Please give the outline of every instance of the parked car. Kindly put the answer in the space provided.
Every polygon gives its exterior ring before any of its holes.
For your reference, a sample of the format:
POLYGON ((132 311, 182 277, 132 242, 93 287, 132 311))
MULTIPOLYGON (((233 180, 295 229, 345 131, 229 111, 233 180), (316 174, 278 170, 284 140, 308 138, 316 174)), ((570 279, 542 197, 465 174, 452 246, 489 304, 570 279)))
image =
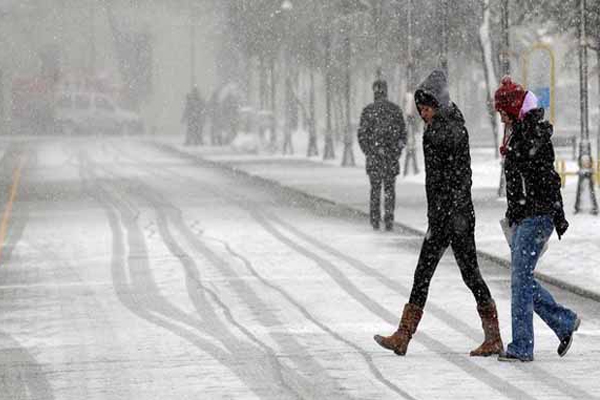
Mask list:
POLYGON ((69 135, 92 133, 133 135, 144 133, 144 125, 142 119, 137 113, 123 109, 116 104, 112 98, 102 93, 86 92, 62 92, 57 95, 55 111, 55 120, 57 128, 60 132, 69 135))

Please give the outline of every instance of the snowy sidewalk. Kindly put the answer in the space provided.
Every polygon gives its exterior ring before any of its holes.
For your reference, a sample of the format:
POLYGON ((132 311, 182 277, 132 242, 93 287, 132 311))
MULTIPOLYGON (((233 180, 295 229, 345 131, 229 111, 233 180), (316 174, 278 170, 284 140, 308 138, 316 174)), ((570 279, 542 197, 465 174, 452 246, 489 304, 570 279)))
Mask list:
MULTIPOLYGON (((355 149, 357 167, 339 167, 339 160, 325 162, 320 158, 306 158, 304 154, 291 156, 251 154, 238 148, 224 148, 204 147, 192 148, 181 146, 179 138, 167 136, 157 136, 155 141, 251 175, 265 179, 301 192, 367 213, 369 186, 364 170, 364 160, 359 150, 355 149)), ((579 294, 600 301, 600 266, 597 258, 600 253, 600 217, 585 212, 575 215, 573 211, 577 185, 577 177, 570 177, 563 191, 565 212, 571 227, 560 242, 554 233, 547 250, 536 269, 539 278, 579 294)), ((480 256, 492 259, 509 268, 510 254, 498 221, 503 217, 506 208, 505 199, 500 199, 496 196, 500 173, 499 161, 495 159, 491 149, 472 149, 473 193, 477 223, 476 230, 476 240, 480 256)), ((396 222, 404 227, 424 234, 427 228, 424 176, 421 165, 420 175, 399 176, 396 187, 397 193, 396 222)), ((575 170, 575 164, 566 157, 568 170, 575 170)), ((422 152, 418 151, 417 158, 422 164, 422 152)))

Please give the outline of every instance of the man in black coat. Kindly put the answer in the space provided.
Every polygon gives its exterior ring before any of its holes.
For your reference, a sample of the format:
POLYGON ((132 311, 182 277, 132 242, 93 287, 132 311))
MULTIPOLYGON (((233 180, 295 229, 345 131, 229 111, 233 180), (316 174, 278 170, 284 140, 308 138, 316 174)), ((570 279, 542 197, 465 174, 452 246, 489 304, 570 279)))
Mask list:
POLYGON ((451 246, 463 280, 475 297, 485 336, 483 344, 471 352, 471 356, 487 356, 500 353, 504 348, 500 335, 496 306, 488 287, 482 277, 478 266, 474 235, 475 217, 471 194, 472 176, 468 134, 462 114, 456 105, 450 101, 447 81, 444 72, 436 70, 419 86, 415 94, 415 102, 426 127, 423 136, 423 143, 426 178, 426 194, 428 206, 428 230, 423 243, 414 276, 413 285, 409 301, 405 306, 398 329, 394 334, 388 337, 376 335, 374 339, 381 346, 403 356, 406 352, 408 344, 416 330, 423 313, 431 281, 438 264, 446 249, 451 246))
POLYGON ((370 199, 370 218, 371 224, 375 230, 379 229, 381 218, 381 192, 383 186, 384 198, 384 220, 386 230, 391 231, 393 227, 395 203, 395 185, 396 177, 399 173, 399 159, 406 141, 406 131, 404 119, 400 107, 387 99, 387 82, 378 79, 373 85, 374 97, 375 101, 364 108, 361 115, 360 126, 358 132, 358 141, 361 149, 366 157, 366 172, 369 176, 371 186, 370 199))

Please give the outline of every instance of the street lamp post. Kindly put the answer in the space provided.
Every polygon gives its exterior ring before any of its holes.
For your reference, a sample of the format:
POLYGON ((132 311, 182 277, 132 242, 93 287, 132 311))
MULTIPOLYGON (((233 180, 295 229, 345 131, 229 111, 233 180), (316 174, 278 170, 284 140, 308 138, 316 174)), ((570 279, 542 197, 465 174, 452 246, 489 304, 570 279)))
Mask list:
POLYGON ((580 16, 579 39, 580 86, 580 112, 581 134, 579 149, 579 160, 578 183, 575 206, 575 213, 579 213, 581 209, 581 198, 584 187, 587 183, 590 193, 592 206, 591 213, 597 216, 598 212, 598 206, 595 195, 593 179, 593 159, 591 151, 591 145, 589 137, 589 121, 588 86, 587 41, 586 0, 580 0, 580 16))

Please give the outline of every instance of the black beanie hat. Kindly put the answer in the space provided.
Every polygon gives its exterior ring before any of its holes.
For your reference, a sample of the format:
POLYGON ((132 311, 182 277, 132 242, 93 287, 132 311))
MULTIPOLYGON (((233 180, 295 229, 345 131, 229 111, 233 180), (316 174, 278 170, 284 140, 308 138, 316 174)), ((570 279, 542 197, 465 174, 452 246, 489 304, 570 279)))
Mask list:
POLYGON ((374 93, 377 94, 381 94, 387 96, 388 87, 386 81, 381 79, 377 79, 373 84, 372 87, 374 93))

